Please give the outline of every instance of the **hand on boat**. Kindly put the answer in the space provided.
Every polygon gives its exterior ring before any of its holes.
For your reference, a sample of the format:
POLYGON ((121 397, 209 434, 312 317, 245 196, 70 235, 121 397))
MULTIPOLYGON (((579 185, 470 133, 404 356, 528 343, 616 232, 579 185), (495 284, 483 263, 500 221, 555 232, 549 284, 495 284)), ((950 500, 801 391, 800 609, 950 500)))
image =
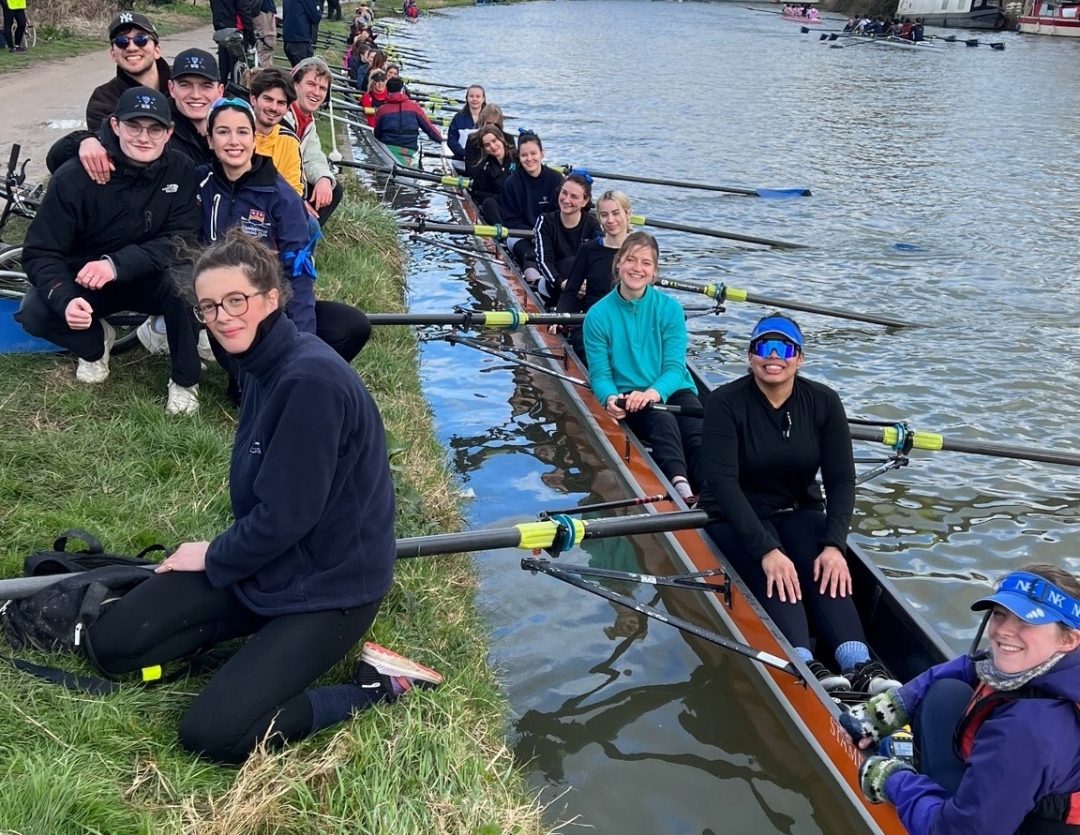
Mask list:
POLYGON ((866 759, 861 765, 858 773, 861 789, 864 795, 871 804, 879 804, 885 802, 889 799, 885 793, 884 788, 887 778, 901 771, 917 772, 910 764, 898 759, 879 756, 874 756, 866 759))
POLYGON ((866 749, 908 724, 910 720, 910 716, 896 688, 891 688, 861 704, 853 706, 839 717, 839 723, 848 733, 860 749, 866 749))
POLYGON ((793 562, 780 549, 773 549, 763 557, 761 564, 767 580, 766 591, 767 597, 771 598, 775 587, 780 601, 794 603, 802 599, 802 595, 796 570, 793 562))
POLYGON ((815 561, 813 566, 814 572, 813 576, 815 582, 820 581, 819 592, 824 595, 827 590, 831 597, 845 597, 852 592, 852 582, 849 568, 846 560, 842 552, 834 546, 826 546, 815 561))

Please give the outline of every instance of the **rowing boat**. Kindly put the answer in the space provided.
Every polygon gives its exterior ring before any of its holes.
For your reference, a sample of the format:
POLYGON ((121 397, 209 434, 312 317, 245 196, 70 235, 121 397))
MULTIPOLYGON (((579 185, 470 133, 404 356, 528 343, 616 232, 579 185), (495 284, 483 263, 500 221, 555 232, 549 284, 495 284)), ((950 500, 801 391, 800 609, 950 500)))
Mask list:
POLYGON ((937 52, 943 50, 940 45, 932 41, 927 40, 919 41, 914 41, 893 36, 872 36, 852 34, 840 34, 836 40, 829 40, 830 46, 834 48, 843 48, 866 44, 912 51, 922 51, 937 52))
MULTIPOLYGON (((815 754, 826 773, 849 802, 868 831, 900 835, 904 830, 891 804, 869 805, 858 787, 857 768, 863 757, 837 721, 841 708, 818 683, 710 539, 702 531, 690 530, 662 535, 665 550, 686 573, 722 569, 728 583, 717 593, 705 593, 710 619, 739 642, 793 664, 801 679, 772 665, 752 664, 752 669, 789 724, 815 754)), ((854 586, 853 597, 874 655, 885 663, 895 677, 906 680, 953 655, 946 643, 910 606, 864 551, 849 540, 846 551, 854 586)), ((611 420, 589 390, 556 380, 584 435, 631 496, 677 495, 651 458, 646 448, 624 426, 611 420)), ((539 314, 544 309, 503 248, 489 242, 493 261, 479 261, 476 269, 487 269, 491 280, 517 309, 539 314)), ((587 371, 562 339, 541 329, 522 329, 513 338, 533 341, 532 347, 561 357, 535 360, 555 374, 587 379, 587 371)), ((460 222, 472 225, 481 222, 477 209, 468 194, 459 190, 449 203, 460 222)), ((388 163, 394 156, 363 131, 374 153, 388 163)), ((703 395, 710 389, 697 368, 689 367, 703 395)), ((447 173, 453 173, 450 161, 442 161, 447 173)))

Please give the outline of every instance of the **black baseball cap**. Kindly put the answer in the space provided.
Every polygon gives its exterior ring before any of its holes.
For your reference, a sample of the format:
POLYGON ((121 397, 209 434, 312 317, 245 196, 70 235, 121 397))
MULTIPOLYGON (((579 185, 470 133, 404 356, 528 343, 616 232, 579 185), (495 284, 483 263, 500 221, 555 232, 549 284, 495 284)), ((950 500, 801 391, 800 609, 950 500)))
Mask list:
POLYGON ((127 89, 120 97, 113 115, 118 121, 125 121, 136 118, 145 117, 153 119, 168 127, 173 124, 168 100, 161 92, 145 86, 140 86, 127 89))
POLYGON ((210 52, 196 48, 192 48, 180 52, 173 61, 170 75, 174 79, 186 75, 196 75, 216 82, 220 81, 219 69, 215 58, 210 52))
POLYGON ((157 41, 159 37, 157 30, 144 14, 131 11, 120 11, 112 21, 109 28, 109 37, 110 41, 119 33, 132 28, 137 28, 151 35, 157 41))

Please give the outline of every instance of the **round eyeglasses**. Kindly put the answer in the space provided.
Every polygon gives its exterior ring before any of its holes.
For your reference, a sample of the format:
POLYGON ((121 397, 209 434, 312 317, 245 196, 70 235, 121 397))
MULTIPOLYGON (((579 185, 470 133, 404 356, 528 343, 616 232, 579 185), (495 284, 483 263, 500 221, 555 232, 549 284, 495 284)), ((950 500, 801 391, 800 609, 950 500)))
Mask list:
POLYGON ((218 302, 214 302, 207 300, 201 301, 193 307, 196 319, 203 324, 209 324, 217 319, 219 308, 223 310, 230 316, 240 316, 246 313, 249 307, 249 299, 269 292, 265 290, 249 294, 239 293, 231 293, 218 302))

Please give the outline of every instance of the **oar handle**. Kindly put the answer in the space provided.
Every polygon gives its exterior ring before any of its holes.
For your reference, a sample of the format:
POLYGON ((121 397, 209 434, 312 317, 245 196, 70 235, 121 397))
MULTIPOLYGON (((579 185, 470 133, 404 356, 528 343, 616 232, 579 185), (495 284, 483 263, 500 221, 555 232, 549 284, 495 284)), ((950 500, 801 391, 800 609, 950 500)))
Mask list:
POLYGON ((558 325, 575 325, 583 322, 585 314, 559 313, 532 313, 521 310, 512 309, 500 311, 469 311, 448 314, 434 313, 367 313, 368 321, 373 325, 455 326, 467 329, 475 327, 504 328, 511 329, 527 325, 541 326, 558 325))
MULTIPOLYGON (((669 412, 673 414, 680 414, 689 417, 703 417, 704 413, 703 407, 695 406, 687 406, 671 405, 661 402, 654 402, 645 407, 654 411, 660 411, 669 412)), ((626 404, 625 398, 620 397, 616 399, 616 406, 625 410, 626 404)))
MULTIPOLYGON (((660 278, 655 282, 660 287, 701 294, 722 301, 728 299, 729 289, 725 285, 713 283, 703 284, 660 278)), ((735 298, 733 300, 738 301, 743 299, 735 298)))

